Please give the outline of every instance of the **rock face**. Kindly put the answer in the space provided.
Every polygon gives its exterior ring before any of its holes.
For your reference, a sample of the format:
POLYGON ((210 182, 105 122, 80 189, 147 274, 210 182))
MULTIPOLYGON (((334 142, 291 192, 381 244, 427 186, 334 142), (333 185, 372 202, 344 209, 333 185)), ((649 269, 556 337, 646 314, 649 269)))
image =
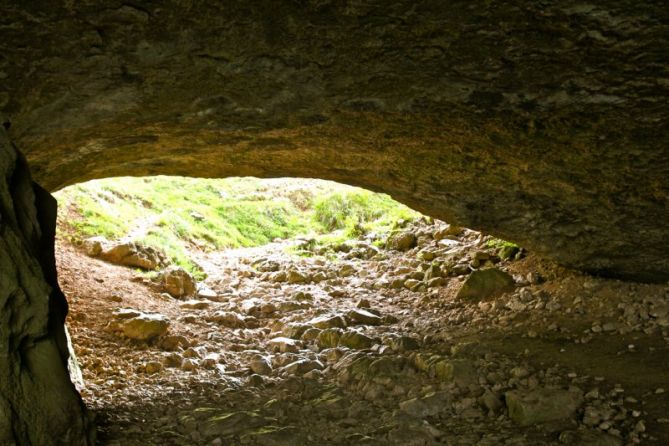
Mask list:
POLYGON ((63 325, 67 311, 66 300, 57 285, 53 246, 55 230, 55 200, 46 192, 32 183, 25 162, 7 140, 4 129, 0 129, 0 309, 0 444, 43 445, 69 444, 84 445, 94 444, 93 434, 89 434, 89 424, 83 404, 68 375, 68 344, 63 325))
POLYGON ((387 192, 397 199, 442 220, 491 233, 570 266, 611 276, 652 281, 669 280, 669 206, 669 127, 666 26, 669 10, 659 1, 596 0, 587 3, 558 0, 516 3, 394 0, 358 2, 307 1, 301 2, 150 2, 142 0, 127 4, 61 0, 48 3, 4 2, 0 8, 3 37, 0 42, 0 110, 11 118, 10 136, 27 157, 38 182, 50 190, 88 179, 117 175, 181 174, 214 177, 247 175, 320 177, 387 192))

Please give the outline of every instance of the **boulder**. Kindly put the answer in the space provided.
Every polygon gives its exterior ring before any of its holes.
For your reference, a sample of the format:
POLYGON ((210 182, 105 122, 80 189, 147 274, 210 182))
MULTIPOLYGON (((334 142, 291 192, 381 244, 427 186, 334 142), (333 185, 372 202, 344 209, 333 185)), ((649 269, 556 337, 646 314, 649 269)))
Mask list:
POLYGON ((142 313, 130 318, 124 318, 121 324, 121 329, 124 335, 129 338, 140 341, 147 341, 166 334, 170 323, 169 319, 163 315, 157 314, 142 313))
POLYGON ((193 295, 197 289, 196 283, 194 279, 187 271, 180 267, 175 266, 171 266, 164 271, 162 275, 162 285, 165 292, 176 298, 181 298, 193 295))
POLYGON ((406 251, 416 246, 417 244, 417 238, 415 234, 409 231, 405 231, 394 234, 390 236, 387 242, 387 248, 399 251, 406 251))
POLYGON ((481 300, 501 294, 508 291, 512 291, 515 287, 515 283, 512 277, 508 274, 496 268, 491 268, 472 272, 468 278, 467 278, 458 292, 457 298, 475 301, 481 300))
MULTIPOLYGON (((98 257, 110 263, 146 270, 154 270, 162 266, 166 263, 166 258, 164 254, 154 248, 133 242, 127 241, 121 242, 111 243, 107 245, 102 245, 98 257)), ((97 252, 97 242, 91 242, 90 246, 91 252, 97 252)))

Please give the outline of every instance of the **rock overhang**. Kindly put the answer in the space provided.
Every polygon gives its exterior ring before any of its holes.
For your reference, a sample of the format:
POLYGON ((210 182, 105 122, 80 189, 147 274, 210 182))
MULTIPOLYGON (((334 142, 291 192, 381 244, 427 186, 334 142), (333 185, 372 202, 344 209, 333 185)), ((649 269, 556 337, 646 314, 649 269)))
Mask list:
POLYGON ((26 155, 36 180, 49 189, 104 176, 170 174, 210 177, 241 176, 299 176, 329 179, 382 191, 428 215, 505 237, 566 265, 599 274, 643 281, 669 280, 669 240, 665 224, 669 216, 669 114, 664 106, 669 98, 666 55, 668 11, 656 2, 619 2, 519 2, 505 5, 486 2, 372 2, 349 4, 330 2, 234 2, 204 4, 137 2, 131 5, 90 1, 53 3, 47 8, 26 4, 2 5, 5 42, 0 44, 0 107, 11 122, 10 137, 26 155))

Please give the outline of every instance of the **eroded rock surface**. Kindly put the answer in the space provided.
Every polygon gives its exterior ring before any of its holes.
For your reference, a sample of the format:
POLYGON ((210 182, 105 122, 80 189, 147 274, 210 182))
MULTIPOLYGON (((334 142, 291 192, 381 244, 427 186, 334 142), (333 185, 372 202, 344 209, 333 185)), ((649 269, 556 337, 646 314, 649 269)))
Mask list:
POLYGON ((427 214, 502 237, 570 266, 606 275, 660 282, 669 279, 668 189, 669 163, 667 45, 669 11, 663 3, 649 0, 506 2, 473 1, 257 2, 110 2, 61 0, 48 3, 4 2, 0 7, 0 109, 11 117, 11 135, 28 158, 38 181, 50 190, 92 178, 120 175, 175 174, 214 177, 238 175, 319 177, 381 190, 427 214))
POLYGON ((0 445, 43 445, 93 445, 93 437, 89 434, 88 420, 81 399, 69 377, 67 340, 63 324, 68 308, 56 281, 53 245, 55 230, 55 200, 47 193, 32 183, 25 161, 8 141, 4 129, 0 129, 0 445))

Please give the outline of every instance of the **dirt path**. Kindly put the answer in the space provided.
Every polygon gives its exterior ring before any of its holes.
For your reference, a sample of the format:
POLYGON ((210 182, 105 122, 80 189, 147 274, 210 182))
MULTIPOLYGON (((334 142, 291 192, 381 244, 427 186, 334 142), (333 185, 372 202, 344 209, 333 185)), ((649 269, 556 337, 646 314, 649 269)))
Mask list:
POLYGON ((623 283, 579 275, 529 257, 514 261, 497 261, 496 250, 481 248, 480 235, 470 232, 439 241, 434 238, 440 227, 423 225, 408 230, 417 237, 418 247, 402 252, 377 249, 362 241, 323 256, 286 255, 285 244, 206 255, 197 260, 209 274, 206 284, 215 294, 191 301, 179 301, 162 293, 158 285, 130 270, 83 256, 70 245, 60 244, 58 256, 61 284, 71 303, 70 329, 86 382, 82 395, 99 418, 101 444, 122 445, 172 444, 255 445, 446 445, 669 444, 669 411, 668 330, 669 287, 623 283), (168 335, 145 342, 128 340, 111 329, 118 307, 165 315, 170 321, 168 335), (514 275, 516 290, 491 298, 469 301, 455 297, 473 267, 499 267, 514 275))

